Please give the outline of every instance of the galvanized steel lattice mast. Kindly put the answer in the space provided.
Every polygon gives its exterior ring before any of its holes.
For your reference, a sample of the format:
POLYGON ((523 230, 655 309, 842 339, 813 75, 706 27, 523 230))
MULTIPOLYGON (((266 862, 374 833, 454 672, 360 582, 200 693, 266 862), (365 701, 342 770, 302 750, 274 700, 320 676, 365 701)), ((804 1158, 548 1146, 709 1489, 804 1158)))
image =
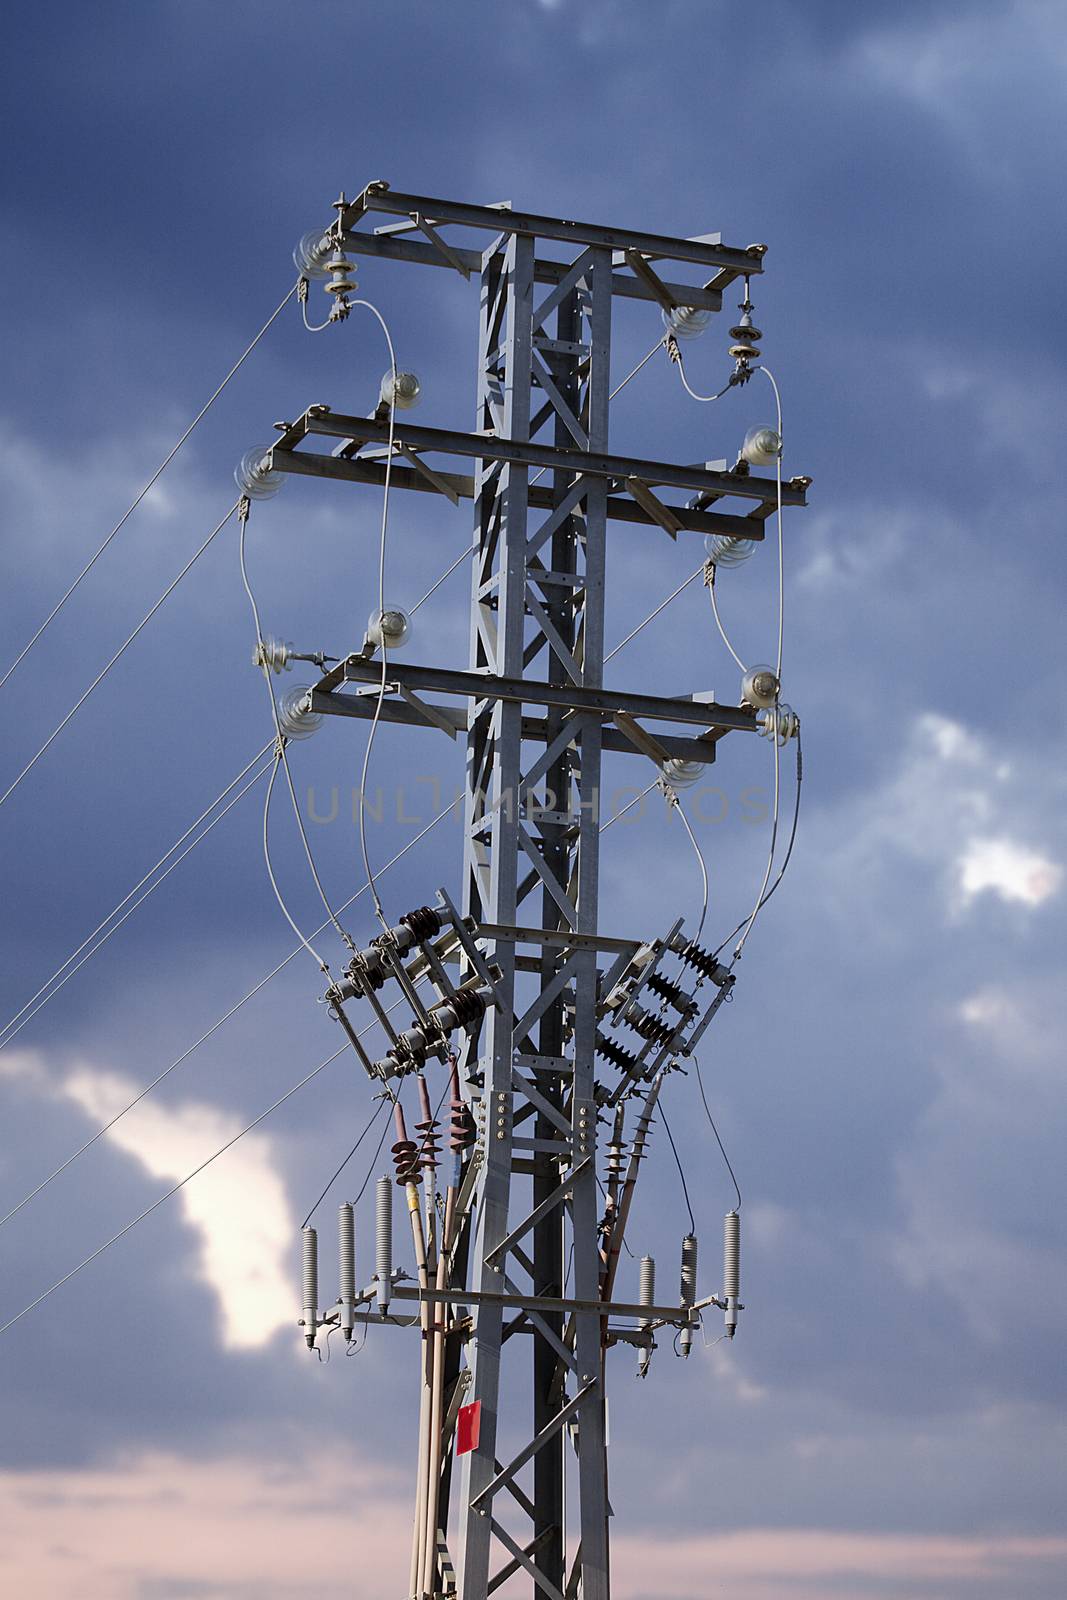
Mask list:
MULTIPOLYGON (((758 730, 753 708, 604 690, 605 543, 611 518, 645 525, 656 540, 685 530, 759 541, 776 503, 774 481, 740 472, 612 456, 609 449, 612 306, 619 295, 664 307, 718 311, 725 286, 762 270, 763 248, 731 249, 714 237, 675 239, 403 194, 378 183, 339 207, 332 239, 346 252, 451 269, 480 284, 478 415, 470 435, 397 421, 392 485, 474 502, 474 540, 469 666, 466 672, 389 661, 382 719, 467 733, 462 913, 492 965, 494 998, 464 1047, 461 1065, 480 1105, 480 1139, 468 1197, 467 1280, 437 1302, 437 1316, 462 1308, 464 1372, 457 1343, 449 1347, 452 1390, 481 1405, 478 1444, 462 1457, 458 1486, 445 1451, 442 1507, 452 1486, 452 1537, 461 1600, 483 1600, 516 1573, 528 1573, 536 1595, 555 1600, 609 1600, 604 1368, 610 1320, 637 1312, 614 1304, 604 1264, 597 1171, 598 1111, 619 1101, 597 1082, 598 1028, 605 1016, 607 986, 625 979, 644 944, 600 935, 597 906, 602 749, 709 762, 727 729, 758 730), (699 266, 700 283, 678 283, 663 274, 663 262, 699 266), (457 228, 491 240, 479 250, 441 232, 457 228), (402 220, 376 232, 360 226, 376 212, 402 220), (573 1445, 576 1475, 565 1489, 565 1454, 573 1445), (746 501, 743 515, 722 507, 732 497, 746 501), (532 1493, 517 1481, 531 1467, 532 1493)), ((272 469, 380 485, 387 422, 314 407, 284 432, 271 453, 272 469), (331 455, 314 453, 308 442, 321 435, 340 441, 331 455)), ((313 711, 367 718, 374 706, 343 689, 376 682, 380 667, 357 655, 323 676, 309 703, 313 711)), ((680 1024, 647 1042, 622 1081, 634 1090, 687 1044, 680 1024)), ((452 1593, 442 1517, 442 1554, 431 1591, 452 1593)), ((782 490, 785 504, 803 504, 805 483, 796 479, 782 490)), ((684 949, 674 928, 654 956, 684 949)))

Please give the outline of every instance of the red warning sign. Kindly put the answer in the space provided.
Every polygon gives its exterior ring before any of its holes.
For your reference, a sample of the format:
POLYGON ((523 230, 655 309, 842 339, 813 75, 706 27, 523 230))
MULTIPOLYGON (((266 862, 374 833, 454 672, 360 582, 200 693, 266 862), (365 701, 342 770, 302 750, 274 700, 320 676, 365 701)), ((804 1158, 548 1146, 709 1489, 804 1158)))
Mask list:
POLYGON ((480 1437, 481 1400, 479 1400, 459 1408, 457 1420, 456 1453, 460 1455, 477 1449, 480 1437))

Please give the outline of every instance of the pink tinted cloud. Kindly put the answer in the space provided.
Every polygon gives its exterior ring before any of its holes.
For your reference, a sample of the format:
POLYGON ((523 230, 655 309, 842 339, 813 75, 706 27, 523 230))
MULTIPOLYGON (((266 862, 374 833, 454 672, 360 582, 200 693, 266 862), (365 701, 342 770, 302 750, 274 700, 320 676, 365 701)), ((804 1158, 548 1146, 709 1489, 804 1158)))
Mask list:
MULTIPOLYGON (((158 1453, 86 1471, 7 1472, 0 1475, 0 1542, 5 1594, 32 1594, 36 1600, 137 1600, 164 1583, 221 1600, 292 1600, 329 1587, 356 1600, 377 1600, 405 1592, 410 1521, 406 1476, 376 1472, 350 1452, 331 1451, 329 1459, 276 1462, 245 1456, 201 1462, 158 1453)), ((835 1600, 875 1600, 908 1585, 999 1585, 1005 1594, 1022 1569, 1067 1574, 1067 1538, 957 1537, 752 1529, 687 1539, 616 1535, 613 1544, 613 1593, 617 1600, 692 1600, 713 1573, 716 1587, 742 1600, 824 1600, 831 1581, 835 1600)), ((504 1584, 500 1596, 529 1591, 529 1579, 504 1584)))

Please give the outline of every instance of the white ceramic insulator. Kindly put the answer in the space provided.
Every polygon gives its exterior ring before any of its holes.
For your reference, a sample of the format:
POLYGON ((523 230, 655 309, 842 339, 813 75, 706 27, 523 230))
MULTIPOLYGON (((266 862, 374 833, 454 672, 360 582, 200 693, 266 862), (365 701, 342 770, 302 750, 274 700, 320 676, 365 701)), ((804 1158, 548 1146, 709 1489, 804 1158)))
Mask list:
POLYGON ((724 1215, 724 1243, 723 1286, 724 1298, 735 1299, 740 1296, 740 1215, 735 1209, 724 1215))
POLYGON ((313 1227, 305 1227, 302 1231, 302 1261, 303 1313, 305 1337, 309 1347, 314 1344, 318 1321, 318 1266, 317 1233, 313 1227))
POLYGON ((341 1326, 345 1339, 351 1338, 355 1293, 355 1263, 354 1212, 351 1203, 343 1203, 338 1210, 339 1294, 341 1305, 341 1326))
POLYGON ((393 1241, 393 1201, 392 1182, 388 1176, 381 1176, 376 1185, 376 1264, 377 1298, 379 1306, 383 1311, 388 1306, 391 1296, 393 1241))
POLYGON ((740 1291, 740 1215, 735 1209, 724 1215, 724 1246, 723 1269, 724 1297, 726 1303, 725 1324, 728 1337, 733 1338, 736 1330, 740 1291))
POLYGON ((651 1306, 655 1301, 655 1259, 647 1255, 641 1258, 639 1265, 639 1279, 638 1302, 643 1306, 651 1306))
POLYGON ((707 558, 717 567, 728 568, 739 566, 751 556, 755 547, 755 542, 749 539, 737 537, 726 534, 708 534, 705 539, 705 550, 707 558))

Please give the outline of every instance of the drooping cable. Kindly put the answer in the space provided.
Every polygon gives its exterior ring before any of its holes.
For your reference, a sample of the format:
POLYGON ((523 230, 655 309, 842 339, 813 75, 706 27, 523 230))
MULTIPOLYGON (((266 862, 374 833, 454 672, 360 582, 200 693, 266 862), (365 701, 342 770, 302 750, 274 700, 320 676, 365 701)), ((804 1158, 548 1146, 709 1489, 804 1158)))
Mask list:
POLYGON ((715 590, 716 576, 716 567, 712 562, 710 575, 707 584, 711 606, 718 631, 726 647, 742 674, 746 672, 746 665, 736 651, 729 638, 722 623, 718 609, 715 590))
POLYGON ((324 321, 318 324, 313 324, 309 322, 307 314, 307 307, 306 298, 302 298, 300 302, 304 326, 307 331, 311 333, 316 333, 324 330, 338 319, 328 315, 324 321))
MULTIPOLYGON (((351 303, 369 310, 378 320, 386 340, 389 354, 391 383, 388 431, 379 550, 378 579, 378 617, 382 617, 385 610, 385 566, 392 464, 394 451, 397 368, 394 344, 387 324, 381 312, 369 300, 357 299, 351 303)), ((372 751, 384 701, 387 684, 387 663, 388 653, 384 630, 379 628, 381 659, 381 675, 378 695, 365 749, 360 785, 359 831, 362 860, 376 915, 383 928, 387 931, 388 925, 377 890, 375 876, 370 864, 366 830, 366 787, 372 751)))
POLYGON ((724 1146, 708 1103, 702 1079, 700 1063, 698 1058, 694 1054, 691 1058, 693 1062, 700 1095, 704 1110, 735 1189, 738 1212, 742 1206, 742 1196, 735 1173, 724 1146))
POLYGON ((310 1209, 301 1226, 302 1229, 307 1227, 318 1208, 349 1163, 356 1154, 378 1118, 387 1107, 388 1101, 383 1097, 377 1103, 369 1119, 354 1144, 335 1171, 310 1209))
POLYGON ((674 795, 673 806, 677 811, 696 855, 702 879, 702 908, 695 936, 695 942, 699 942, 708 911, 709 901, 709 879, 705 857, 703 853, 677 793, 672 791, 674 795))
POLYGON ((730 968, 739 960, 758 914, 765 902, 765 895, 773 867, 778 835, 780 811, 780 746, 778 737, 776 733, 772 737, 774 769, 774 782, 772 823, 767 862, 755 904, 745 924, 729 964, 730 968))
POLYGON ((1 689, 37 642, 155 484, 231 380, 289 302, 297 288, 294 284, 200 410, 113 528, 24 647, 0 680, 1 689))
POLYGON ((778 560, 778 597, 779 607, 776 673, 780 683, 782 671, 784 620, 784 558, 782 480, 782 454, 783 428, 781 396, 778 385, 770 369, 763 365, 756 369, 762 371, 773 387, 776 405, 777 431, 780 443, 776 461, 778 560))
MULTIPOLYGON (((776 676, 781 684, 784 635, 784 550, 782 496, 782 471, 783 429, 781 396, 776 380, 768 368, 760 366, 771 384, 775 395, 777 428, 779 446, 776 458, 778 568, 778 626, 776 676)), ((757 899, 733 952, 731 967, 740 958, 757 916, 768 897, 767 888, 773 868, 779 826, 780 806, 780 740, 776 727, 771 734, 774 756, 774 796, 771 838, 767 864, 757 899)), ((777 700, 773 715, 777 716, 777 700)), ((799 803, 799 780, 797 795, 799 803)))
MULTIPOLYGON (((246 540, 250 503, 246 500, 241 503, 239 553, 241 578, 252 612, 257 642, 257 659, 260 663, 269 699, 276 740, 277 758, 284 770, 294 816, 312 878, 330 920, 344 943, 354 950, 353 942, 340 923, 324 890, 311 849, 290 769, 276 698, 271 680, 271 668, 267 662, 259 611, 248 576, 246 558, 246 540)), ((277 769, 276 765, 269 782, 264 810, 263 841, 268 874, 280 906, 294 931, 325 972, 329 968, 312 948, 291 916, 278 886, 270 861, 268 839, 269 806, 277 769)))
MULTIPOLYGON (((204 1032, 198 1039, 145 1086, 129 1103, 116 1113, 86 1141, 0 1219, 1 1228, 47 1187, 155 1089, 162 1082, 181 1066, 250 1000, 292 962, 305 946, 298 943, 283 960, 262 978, 204 1032)), ((395 856, 380 869, 381 876, 394 865, 428 833, 453 811, 453 806, 444 809, 403 847, 395 856)), ((368 890, 365 884, 338 908, 345 911, 368 890)), ((328 919, 312 932, 312 938, 326 930, 330 925, 328 919)))
POLYGON ((689 383, 684 368, 684 363, 678 344, 675 340, 671 353, 672 359, 677 366, 682 385, 690 398, 699 403, 711 403, 721 398, 734 386, 736 381, 733 377, 716 394, 704 395, 698 394, 689 383))
MULTIPOLYGON (((782 861, 775 879, 764 895, 760 903, 761 907, 767 903, 781 883, 789 864, 796 838, 799 818, 803 775, 803 761, 800 729, 798 725, 796 736, 796 769, 794 807, 788 842, 782 861)), ((745 919, 741 920, 712 953, 716 958, 745 925, 745 919)))
POLYGON ((211 814, 272 747, 272 740, 232 781, 170 847, 150 870, 117 904, 36 993, 0 1030, 0 1048, 6 1046, 39 1011, 54 998, 66 983, 108 940, 186 857, 268 771, 268 765, 263 766, 168 865, 160 872, 166 862, 211 814), (129 908, 117 920, 112 921, 127 904, 129 908), (137 894, 147 884, 142 894, 137 894))
POLYGON ((284 762, 284 744, 276 749, 265 794, 262 824, 262 848, 267 874, 277 902, 292 931, 323 973, 329 975, 329 965, 297 924, 290 911, 275 874, 270 851, 269 824, 271 800, 278 769, 284 762))
POLYGON ((689 1219, 691 1232, 696 1234, 696 1225, 685 1174, 678 1150, 661 1100, 656 1105, 672 1151, 680 1179, 689 1219))
POLYGON ((349 1049, 346 1043, 303 1077, 241 1130, 105 1242, 81 1261, 34 1300, 0 1326, 0 1336, 34 1310, 127 1234, 244 1137, 349 1049))
POLYGON ((60 734, 146 626, 237 510, 239 501, 231 507, 156 601, 97 676, 79 698, 32 758, 0 797, 0 806, 6 802, 60 734))

